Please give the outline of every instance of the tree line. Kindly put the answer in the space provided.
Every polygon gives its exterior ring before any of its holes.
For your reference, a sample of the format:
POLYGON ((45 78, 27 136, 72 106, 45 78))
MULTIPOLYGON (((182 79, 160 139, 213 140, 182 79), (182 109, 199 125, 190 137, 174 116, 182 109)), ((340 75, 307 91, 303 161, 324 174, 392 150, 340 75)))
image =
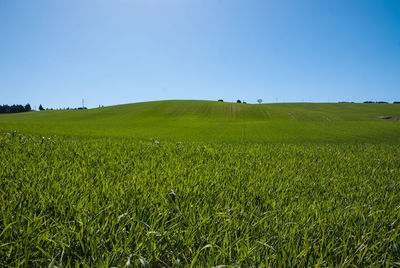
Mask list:
MULTIPOLYGON (((6 105, 0 105, 0 114, 3 113, 17 113, 33 111, 30 104, 23 105, 17 104, 19 105, 14 104, 10 106, 11 105, 4 104, 6 105)), ((87 109, 87 107, 83 107, 73 108, 67 107, 69 108, 61 108, 57 110, 76 110, 87 109)), ((49 110, 53 110, 53 108, 46 108, 46 109, 40 104, 38 110, 39 108, 39 111, 49 110)))
POLYGON ((28 112, 32 110, 30 104, 26 104, 25 106, 18 104, 19 105, 14 104, 12 105, 0 105, 0 113, 13 113, 28 112))

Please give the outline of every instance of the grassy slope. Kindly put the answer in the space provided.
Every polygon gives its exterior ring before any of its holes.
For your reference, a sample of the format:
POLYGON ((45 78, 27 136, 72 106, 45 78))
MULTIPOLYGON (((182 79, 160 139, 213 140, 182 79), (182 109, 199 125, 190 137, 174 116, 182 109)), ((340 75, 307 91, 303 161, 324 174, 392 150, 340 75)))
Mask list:
POLYGON ((112 106, 103 108, 87 110, 53 111, 35 112, 0 116, 0 130, 5 131, 15 130, 39 134, 45 133, 50 134, 80 136, 107 136, 170 140, 220 142, 286 142, 293 143, 316 142, 379 142, 396 143, 400 142, 400 123, 394 121, 377 119, 376 116, 381 115, 400 117, 400 105, 386 104, 315 104, 303 103, 254 105, 250 104, 222 103, 209 101, 158 101, 112 106))
POLYGON ((376 119, 377 114, 400 117, 400 105, 358 104, 277 104, 251 105, 197 101, 163 101, 123 105, 83 111, 47 111, 0 116, 0 244, 0 266, 18 267, 69 266, 96 267, 111 266, 124 267, 128 260, 135 266, 147 261, 151 267, 178 266, 208 267, 225 264, 243 267, 278 266, 351 266, 358 267, 397 266, 400 254, 399 163, 400 122, 376 119), (184 143, 128 139, 124 137, 189 141, 184 143), (12 130, 43 135, 48 138, 29 135, 4 133, 12 130), (47 137, 52 134, 79 136, 83 138, 47 137), (260 144, 256 142, 278 142, 278 144, 260 144), (236 144, 242 140, 256 143, 236 144), (195 141, 216 142, 207 145, 195 141), (280 142, 301 144, 279 144, 280 142))

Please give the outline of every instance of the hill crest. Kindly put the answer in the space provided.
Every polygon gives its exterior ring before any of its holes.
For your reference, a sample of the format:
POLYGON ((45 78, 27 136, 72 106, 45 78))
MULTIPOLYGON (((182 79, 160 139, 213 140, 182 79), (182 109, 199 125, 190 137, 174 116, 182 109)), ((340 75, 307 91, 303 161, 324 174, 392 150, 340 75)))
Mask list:
POLYGON ((182 100, 170 100, 135 103, 84 110, 43 111, 0 116, 0 129, 5 131, 14 130, 39 134, 48 133, 61 135, 94 136, 111 136, 137 138, 142 139, 155 138, 163 140, 180 140, 242 142, 343 142, 352 141, 373 142, 377 139, 392 142, 399 142, 400 132, 400 123, 390 120, 381 120, 376 116, 383 116, 400 117, 400 105, 392 104, 319 103, 242 104, 212 101, 182 100))

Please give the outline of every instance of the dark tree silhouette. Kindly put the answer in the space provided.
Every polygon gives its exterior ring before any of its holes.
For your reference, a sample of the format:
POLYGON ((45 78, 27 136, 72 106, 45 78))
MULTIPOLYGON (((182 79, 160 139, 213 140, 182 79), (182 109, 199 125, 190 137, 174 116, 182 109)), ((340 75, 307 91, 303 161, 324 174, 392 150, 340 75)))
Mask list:
POLYGON ((45 110, 44 109, 42 105, 40 103, 39 110, 41 111, 45 110))
POLYGON ((1 107, 0 105, 0 113, 10 113, 10 106, 6 105, 2 105, 1 107))
POLYGON ((10 109, 10 113, 15 113, 24 112, 25 110, 24 111, 24 106, 20 105, 15 105, 15 104, 11 106, 10 109))
POLYGON ((32 110, 31 109, 30 105, 28 104, 24 106, 19 104, 18 105, 14 104, 10 106, 8 105, 0 105, 0 113, 19 113, 24 112, 32 110))
POLYGON ((25 110, 25 112, 27 112, 31 111, 31 107, 29 103, 27 104, 26 104, 24 108, 25 110))
POLYGON ((241 100, 240 101, 238 98, 237 103, 242 103, 241 100))

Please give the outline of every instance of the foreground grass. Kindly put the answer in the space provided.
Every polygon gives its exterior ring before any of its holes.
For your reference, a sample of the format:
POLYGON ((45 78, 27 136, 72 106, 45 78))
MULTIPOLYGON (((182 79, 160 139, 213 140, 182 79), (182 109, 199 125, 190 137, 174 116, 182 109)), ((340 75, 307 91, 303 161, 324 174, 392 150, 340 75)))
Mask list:
POLYGON ((131 265, 172 266, 215 266, 219 265, 248 266, 290 265, 305 266, 397 266, 400 261, 400 181, 400 148, 395 145, 285 145, 180 143, 106 138, 74 138, 26 136, 16 133, 0 135, 0 203, 0 266, 119 266, 131 265))

